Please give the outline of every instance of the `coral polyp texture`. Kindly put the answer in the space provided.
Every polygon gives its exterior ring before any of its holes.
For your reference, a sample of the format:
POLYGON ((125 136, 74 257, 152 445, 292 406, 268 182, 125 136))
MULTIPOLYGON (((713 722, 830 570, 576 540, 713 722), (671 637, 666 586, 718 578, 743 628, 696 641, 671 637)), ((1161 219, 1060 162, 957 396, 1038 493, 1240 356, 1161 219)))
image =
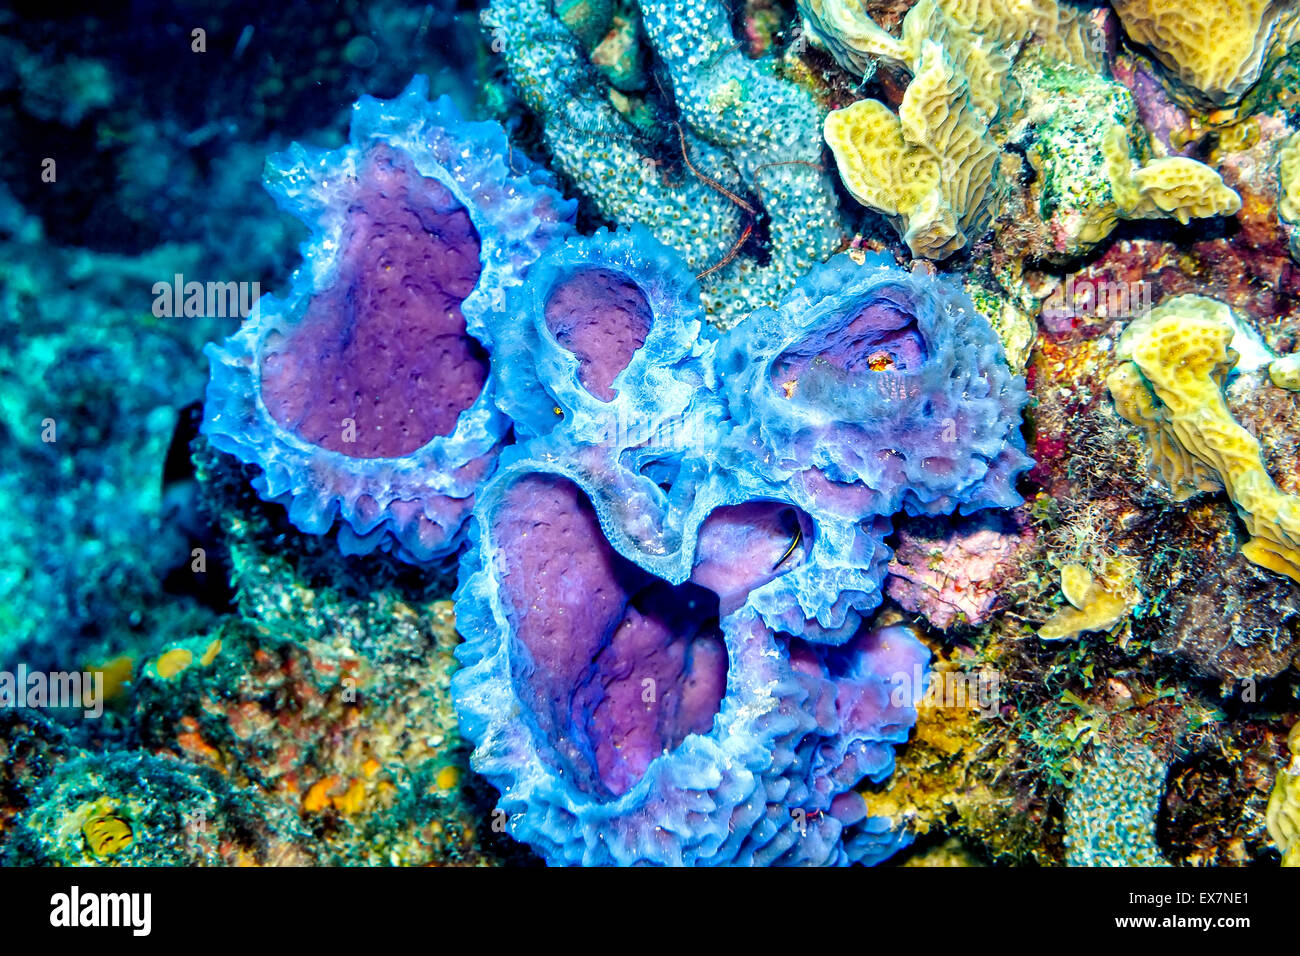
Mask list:
POLYGON ((1227 304, 1200 296, 1181 296, 1169 300, 1125 330, 1117 356, 1125 361, 1106 379, 1121 416, 1144 430, 1153 466, 1178 501, 1202 491, 1226 490, 1250 535, 1241 552, 1251 561, 1300 582, 1300 496, 1281 492, 1264 467, 1259 440, 1233 419, 1223 395, 1225 380, 1239 356, 1230 346, 1237 325, 1227 304))
POLYGON ((980 236, 990 223, 998 149, 970 101, 968 81, 954 70, 951 60, 940 46, 928 41, 923 49, 917 75, 909 86, 897 117, 881 102, 865 99, 827 115, 824 132, 846 188, 859 202, 893 219, 914 256, 941 260, 980 236))
POLYGON ((323 533, 337 521, 340 547, 348 554, 392 548, 417 561, 445 557, 458 549, 477 484, 487 476, 510 422, 493 403, 494 377, 484 344, 486 316, 542 250, 571 231, 573 204, 560 196, 541 169, 515 174, 506 165, 509 144, 497 124, 463 122, 448 99, 429 103, 426 80, 417 79, 391 102, 364 97, 354 109, 349 145, 330 153, 295 147, 269 161, 266 185, 283 207, 301 218, 312 230, 290 290, 284 297, 266 296, 235 336, 207 350, 212 366, 203 430, 215 446, 260 469, 254 485, 265 498, 284 503, 294 524, 307 532, 323 533))
POLYGON ((556 864, 838 864, 881 860, 906 842, 905 836, 868 817, 853 782, 889 776, 895 745, 904 742, 916 715, 912 698, 898 696, 895 675, 921 673, 930 654, 904 627, 863 631, 844 647, 827 650, 765 627, 748 602, 754 590, 783 569, 788 507, 761 501, 715 510, 700 528, 691 577, 676 586, 644 570, 613 549, 585 492, 568 478, 520 468, 503 471, 481 494, 477 539, 463 561, 457 624, 467 636, 453 690, 465 735, 478 745, 470 764, 497 786, 507 828, 556 864))

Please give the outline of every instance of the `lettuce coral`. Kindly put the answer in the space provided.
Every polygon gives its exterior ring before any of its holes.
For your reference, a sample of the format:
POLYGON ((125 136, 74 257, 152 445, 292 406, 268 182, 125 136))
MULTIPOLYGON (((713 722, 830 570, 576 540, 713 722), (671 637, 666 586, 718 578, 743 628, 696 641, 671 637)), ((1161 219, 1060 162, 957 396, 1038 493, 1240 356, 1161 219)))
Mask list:
POLYGON ((1297 8, 1291 0, 1113 0, 1113 6, 1128 36, 1150 48, 1190 98, 1219 106, 1235 104, 1258 80, 1272 51, 1289 40, 1296 26, 1297 8))
POLYGON ((1125 329, 1117 354, 1120 364, 1106 379, 1120 416, 1144 430, 1153 465, 1178 501, 1203 491, 1226 489, 1251 537, 1241 550, 1248 560, 1300 582, 1300 498, 1282 492, 1265 471, 1258 439, 1234 420, 1222 393, 1228 374, 1238 361, 1238 353, 1230 347, 1236 324, 1228 305, 1202 296, 1187 295, 1171 298, 1125 329))
POLYGON ((956 70, 949 56, 937 43, 925 41, 917 74, 905 93, 898 116, 877 100, 862 100, 827 115, 823 131, 846 188, 860 203, 892 219, 914 256, 942 260, 985 232, 992 218, 998 148, 970 100, 968 80, 956 70))
POLYGON ((571 231, 574 204, 561 198, 542 169, 509 170, 506 134, 497 124, 463 122, 447 98, 429 103, 425 78, 416 78, 400 96, 387 102, 363 96, 354 111, 349 144, 330 153, 296 146, 268 161, 268 188, 281 205, 313 229, 287 295, 264 297, 245 324, 221 346, 208 345, 211 372, 203 431, 215 446, 262 470, 253 483, 264 498, 284 503, 295 526, 321 534, 339 519, 339 544, 347 554, 391 547, 415 561, 444 557, 458 548, 477 484, 487 475, 510 422, 493 403, 492 371, 484 346, 486 315, 541 251, 571 231))
POLYGON ((1154 159, 1134 170, 1127 132, 1119 123, 1109 128, 1103 140, 1103 150, 1119 216, 1128 219, 1148 219, 1169 216, 1187 226, 1191 219, 1233 215, 1241 209, 1241 197, 1224 183, 1216 171, 1202 163, 1183 157, 1165 157, 1154 159))
POLYGON ((845 186, 857 201, 891 219, 915 256, 941 260, 978 238, 991 223, 1000 191, 997 175, 999 146, 990 129, 1015 101, 1016 85, 1010 80, 1013 65, 1027 41, 1038 36, 1044 56, 1095 74, 1098 45, 1085 19, 1049 0, 1028 3, 999 0, 920 0, 907 12, 899 39, 877 26, 859 5, 848 0, 803 0, 800 5, 810 32, 847 70, 869 76, 880 58, 900 64, 912 74, 897 117, 879 100, 863 100, 828 115, 823 129, 845 186))

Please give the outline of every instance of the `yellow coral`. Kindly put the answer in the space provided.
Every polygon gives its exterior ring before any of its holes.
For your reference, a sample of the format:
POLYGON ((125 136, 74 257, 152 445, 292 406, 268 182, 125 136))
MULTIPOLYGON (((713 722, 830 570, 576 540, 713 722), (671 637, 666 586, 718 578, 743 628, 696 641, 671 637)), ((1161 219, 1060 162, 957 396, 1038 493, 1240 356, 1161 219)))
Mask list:
POLYGON ((1294 353, 1277 359, 1270 363, 1269 368, 1270 379, 1278 387, 1293 391, 1300 391, 1300 353, 1294 353))
POLYGON ((1292 726, 1288 739, 1291 759, 1288 765, 1279 769, 1266 811, 1266 822, 1269 834, 1283 855, 1282 863, 1283 867, 1300 867, 1300 722, 1292 726))
POLYGON ((1283 142, 1279 157, 1279 216, 1285 222, 1293 224, 1300 223, 1300 134, 1293 134, 1283 142))
POLYGON ((1150 48, 1163 65, 1200 98, 1221 106, 1236 102, 1258 80, 1270 51, 1288 40, 1297 15, 1293 0, 1113 0, 1112 4, 1128 36, 1150 48))
POLYGON ((1201 296, 1179 296, 1167 301, 1124 331, 1116 354, 1122 363, 1107 379, 1118 413, 1146 431, 1153 463, 1178 499, 1221 486, 1225 488, 1252 538, 1241 550, 1250 561, 1300 581, 1300 498, 1282 493, 1263 466, 1259 442, 1233 419, 1222 394, 1223 383, 1239 356, 1228 346, 1237 326, 1227 305, 1201 296))
POLYGON ((1050 58, 1096 69, 1100 65, 1101 38, 1091 30, 1086 20, 1078 11, 1061 5, 1054 0, 940 0, 943 11, 957 24, 970 31, 1006 44, 1022 42, 1032 38, 1040 40, 1045 54, 1050 58))
POLYGON ((846 187, 857 201, 893 219, 915 257, 942 259, 988 228, 998 150, 969 101, 966 83, 942 48, 930 40, 925 42, 919 71, 905 94, 897 117, 880 102, 867 99, 828 114, 823 131, 846 187))
POLYGON ((1138 595, 1131 583, 1132 563, 1117 559, 1109 564, 1102 576, 1095 575, 1087 567, 1077 564, 1069 564, 1061 569, 1061 589, 1070 606, 1063 607, 1039 628, 1038 635, 1043 640, 1057 640, 1076 637, 1084 632, 1109 630, 1125 619, 1130 611, 1137 603, 1138 595))
POLYGON ((925 39, 940 43, 961 67, 971 85, 971 96, 981 110, 991 104, 990 117, 997 112, 995 102, 1015 56, 1024 42, 1037 37, 1046 56, 1097 70, 1101 64, 1099 37, 1077 11, 1063 7, 1054 0, 919 0, 909 11, 903 22, 901 39, 894 37, 868 17, 860 0, 799 0, 799 7, 811 33, 844 68, 859 75, 868 74, 877 57, 901 63, 915 73, 925 39))
POLYGON ((1145 219, 1171 216, 1187 226, 1191 218, 1205 218, 1235 214, 1241 207, 1241 197, 1224 183, 1216 171, 1202 163, 1182 157, 1157 158, 1135 171, 1126 130, 1116 123, 1109 128, 1103 140, 1103 150, 1119 216, 1128 219, 1145 219))
POLYGON ((910 57, 903 43, 878 26, 865 12, 858 0, 800 0, 799 8, 808 25, 810 34, 821 43, 842 67, 859 75, 868 74, 876 57, 902 62, 910 62, 910 57))
POLYGON ((126 849, 133 842, 133 834, 129 823, 117 810, 116 802, 102 796, 92 804, 81 805, 76 812, 76 816, 84 818, 81 829, 88 848, 97 859, 105 859, 126 849))

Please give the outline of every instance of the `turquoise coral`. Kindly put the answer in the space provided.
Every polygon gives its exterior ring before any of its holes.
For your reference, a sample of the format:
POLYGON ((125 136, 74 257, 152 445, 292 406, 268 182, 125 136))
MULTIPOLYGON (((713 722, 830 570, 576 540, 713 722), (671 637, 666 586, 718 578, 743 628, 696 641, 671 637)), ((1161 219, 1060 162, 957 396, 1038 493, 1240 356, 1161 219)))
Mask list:
POLYGON ((641 13, 647 37, 666 70, 678 116, 658 116, 649 130, 627 120, 619 105, 638 117, 645 115, 608 86, 554 16, 545 0, 496 1, 485 13, 485 23, 502 48, 508 69, 526 104, 541 117, 553 161, 608 221, 643 224, 660 240, 677 251, 701 278, 704 304, 711 320, 728 327, 759 305, 771 305, 802 273, 830 256, 846 240, 831 179, 821 165, 819 127, 823 112, 808 93, 776 76, 772 60, 749 61, 736 47, 725 6, 715 0, 642 0, 641 13), (767 224, 766 263, 742 242, 764 214, 767 224))
POLYGON ((1164 789, 1167 766, 1153 751, 1142 745, 1135 744, 1121 747, 1102 746, 1076 778, 1066 808, 1066 861, 1070 866, 1151 867, 1167 865, 1156 840, 1155 827, 1164 789))

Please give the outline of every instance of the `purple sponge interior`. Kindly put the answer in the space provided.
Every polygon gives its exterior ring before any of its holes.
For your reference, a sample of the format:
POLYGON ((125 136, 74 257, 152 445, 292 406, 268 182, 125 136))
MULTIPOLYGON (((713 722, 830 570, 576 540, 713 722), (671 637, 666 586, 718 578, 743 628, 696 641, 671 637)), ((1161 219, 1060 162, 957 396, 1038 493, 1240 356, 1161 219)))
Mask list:
POLYGON ((673 586, 634 565, 609 546, 588 497, 571 481, 535 474, 516 482, 496 512, 493 527, 499 573, 514 636, 514 682, 540 736, 578 787, 598 800, 611 799, 628 791, 643 776, 651 761, 692 733, 709 733, 726 689, 727 653, 718 622, 719 604, 716 593, 691 582, 673 586))
POLYGON ((334 284, 311 298, 303 318, 285 336, 269 341, 262 365, 262 398, 269 412, 280 424, 315 445, 358 458, 399 458, 456 429, 458 416, 478 399, 488 372, 487 355, 468 332, 460 306, 476 286, 481 270, 479 236, 464 206, 438 180, 419 176, 406 155, 379 144, 366 155, 358 192, 348 212, 334 284))
POLYGON ((797 383, 811 369, 816 374, 828 373, 832 379, 841 380, 875 372, 905 372, 920 367, 927 358, 926 344, 913 314, 886 300, 872 303, 847 322, 822 329, 781 354, 772 364, 771 383, 778 388, 788 387, 788 383, 797 383))
POLYGON ((553 287, 546 301, 544 315, 547 326, 560 344, 574 354, 579 362, 579 380, 586 390, 602 401, 610 401, 617 395, 611 383, 627 367, 636 351, 643 345, 650 329, 653 316, 648 300, 640 288, 625 275, 609 269, 589 268, 578 271, 553 287))

